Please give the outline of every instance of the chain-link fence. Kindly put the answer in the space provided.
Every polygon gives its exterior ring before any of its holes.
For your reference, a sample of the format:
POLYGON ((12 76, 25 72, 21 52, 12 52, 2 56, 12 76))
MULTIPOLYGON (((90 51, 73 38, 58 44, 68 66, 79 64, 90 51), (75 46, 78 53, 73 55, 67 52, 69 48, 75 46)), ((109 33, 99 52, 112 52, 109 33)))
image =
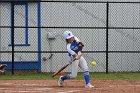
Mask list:
MULTIPOLYGON (((140 56, 139 52, 140 46, 139 37, 140 39, 140 16, 140 2, 104 2, 82 1, 26 1, 27 2, 21 1, 15 1, 17 2, 9 1, 1 1, 0 4, 0 64, 7 64, 6 69, 11 71, 18 70, 36 70, 39 72, 54 72, 60 68, 67 63, 67 58, 66 43, 63 37, 63 32, 67 30, 71 31, 83 42, 85 46, 83 50, 83 54, 88 64, 90 72, 107 72, 136 71, 140 71, 140 64, 139 60, 140 56), (97 66, 93 68, 89 63, 94 60, 97 62, 97 66)), ((70 69, 69 67, 65 71, 69 73, 70 69)))

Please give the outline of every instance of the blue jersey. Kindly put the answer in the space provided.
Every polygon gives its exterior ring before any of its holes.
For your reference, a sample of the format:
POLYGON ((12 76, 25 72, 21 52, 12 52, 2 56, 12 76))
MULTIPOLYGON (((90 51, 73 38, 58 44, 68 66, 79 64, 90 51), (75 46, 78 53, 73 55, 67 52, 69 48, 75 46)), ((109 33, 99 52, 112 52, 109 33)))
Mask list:
MULTIPOLYGON (((75 39, 71 44, 70 47, 70 49, 76 53, 78 53, 78 41, 77 43, 75 39)), ((70 52, 69 55, 70 56, 71 56, 70 52)))
POLYGON ((78 43, 81 41, 75 36, 74 35, 74 39, 72 43, 68 43, 67 46, 67 50, 69 54, 68 55, 70 56, 75 54, 76 53, 77 55, 78 51, 78 43))

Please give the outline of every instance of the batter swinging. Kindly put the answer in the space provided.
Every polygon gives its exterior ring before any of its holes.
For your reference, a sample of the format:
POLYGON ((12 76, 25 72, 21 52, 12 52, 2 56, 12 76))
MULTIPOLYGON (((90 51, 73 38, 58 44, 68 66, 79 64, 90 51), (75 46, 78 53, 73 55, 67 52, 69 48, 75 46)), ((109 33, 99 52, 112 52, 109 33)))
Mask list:
POLYGON ((87 63, 83 56, 81 56, 81 53, 82 49, 84 46, 77 37, 73 35, 71 31, 65 31, 64 33, 64 37, 66 41, 67 45, 67 49, 69 58, 68 61, 71 62, 72 67, 71 74, 63 75, 65 76, 60 76, 59 81, 58 79, 58 84, 59 86, 63 86, 64 80, 71 79, 71 78, 75 78, 77 75, 78 70, 78 66, 84 71, 84 75, 85 83, 86 83, 85 87, 93 88, 94 86, 93 87, 90 83, 90 77, 88 68, 87 63), (74 62, 73 59, 76 59, 74 62))

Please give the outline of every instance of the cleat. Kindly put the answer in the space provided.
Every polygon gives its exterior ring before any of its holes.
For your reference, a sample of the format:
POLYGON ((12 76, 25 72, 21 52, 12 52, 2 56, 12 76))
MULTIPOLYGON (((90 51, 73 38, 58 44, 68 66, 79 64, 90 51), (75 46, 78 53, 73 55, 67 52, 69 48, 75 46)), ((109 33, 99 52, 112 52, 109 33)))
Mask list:
POLYGON ((94 86, 89 83, 89 84, 86 85, 85 88, 94 88, 94 86))
POLYGON ((61 79, 62 77, 61 75, 58 81, 58 86, 62 87, 63 86, 63 82, 65 82, 61 79))

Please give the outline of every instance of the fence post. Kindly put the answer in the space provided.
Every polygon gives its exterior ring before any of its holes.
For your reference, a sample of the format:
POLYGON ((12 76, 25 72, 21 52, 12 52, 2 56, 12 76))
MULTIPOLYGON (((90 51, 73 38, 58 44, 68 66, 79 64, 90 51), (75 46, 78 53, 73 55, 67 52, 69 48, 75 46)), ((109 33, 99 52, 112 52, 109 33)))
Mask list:
POLYGON ((38 16, 38 71, 40 74, 41 70, 41 3, 40 5, 41 1, 39 0, 38 1, 38 11, 37 9, 38 13, 37 12, 38 16))
MULTIPOLYGON (((1 50, 2 52, 1 47, 1 38, 2 40, 1 36, 1 32, 2 34, 1 29, 0 27, 0 52, 1 50)), ((0 5, 0 13, 3 13, 1 11, 2 3, 0 5)), ((0 16, 0 25, 1 27, 1 14, 0 16)), ((1 52, 0 54, 0 63, 1 61, 1 52)))
POLYGON ((12 10, 11 14, 12 12, 11 16, 12 20, 11 18, 12 22, 11 21, 12 25, 12 28, 11 26, 12 30, 12 75, 14 75, 14 2, 13 1, 11 2, 12 4, 11 3, 12 7, 11 12, 12 10))
POLYGON ((107 2, 106 5, 106 74, 108 74, 108 27, 109 15, 109 2, 107 2))

